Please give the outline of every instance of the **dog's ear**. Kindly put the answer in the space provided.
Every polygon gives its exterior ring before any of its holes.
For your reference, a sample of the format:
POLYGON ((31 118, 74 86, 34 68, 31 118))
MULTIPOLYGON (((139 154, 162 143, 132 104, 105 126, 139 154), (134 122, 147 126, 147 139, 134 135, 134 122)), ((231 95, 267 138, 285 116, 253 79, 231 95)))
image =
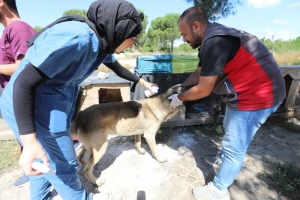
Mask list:
POLYGON ((180 84, 178 84, 173 86, 167 90, 166 95, 168 97, 173 94, 177 94, 181 93, 182 87, 182 85, 180 84))
POLYGON ((186 91, 188 89, 186 87, 182 86, 181 89, 180 93, 182 93, 186 91))
POLYGON ((195 86, 196 85, 189 85, 187 86, 182 86, 180 93, 182 93, 186 91, 195 86))

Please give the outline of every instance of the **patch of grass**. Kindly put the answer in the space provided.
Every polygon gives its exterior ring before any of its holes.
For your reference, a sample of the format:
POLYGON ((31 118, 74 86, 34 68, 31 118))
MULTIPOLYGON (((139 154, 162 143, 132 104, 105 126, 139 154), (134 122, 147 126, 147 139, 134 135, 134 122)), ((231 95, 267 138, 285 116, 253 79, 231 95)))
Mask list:
POLYGON ((293 65, 299 65, 300 63, 300 53, 298 52, 285 52, 281 53, 273 53, 273 54, 275 58, 275 59, 280 66, 283 66, 288 65, 286 66, 293 65))
POLYGON ((222 123, 216 123, 212 124, 212 127, 215 132, 220 135, 224 135, 224 132, 222 123))
POLYGON ((222 123, 210 123, 206 124, 201 124, 194 126, 190 126, 190 129, 195 131, 190 131, 195 133, 197 134, 202 133, 211 135, 215 135, 217 134, 219 136, 223 136, 224 134, 222 123))
POLYGON ((16 140, 10 140, 8 141, 0 141, 0 161, 1 159, 0 166, 0 175, 12 169, 14 169, 18 168, 18 162, 20 155, 20 148, 16 140))
POLYGON ((300 168, 292 164, 288 164, 288 165, 278 163, 278 165, 276 169, 276 172, 272 174, 265 173, 263 175, 271 179, 276 183, 278 190, 279 195, 283 195, 287 197, 292 200, 299 200, 300 198, 300 168))

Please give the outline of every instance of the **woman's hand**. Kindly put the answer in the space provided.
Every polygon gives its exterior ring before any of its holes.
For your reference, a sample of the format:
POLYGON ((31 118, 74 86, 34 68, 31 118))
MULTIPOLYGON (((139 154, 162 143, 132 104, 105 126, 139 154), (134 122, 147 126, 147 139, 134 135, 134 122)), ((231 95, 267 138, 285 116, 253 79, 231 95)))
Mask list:
POLYGON ((35 132, 31 134, 23 135, 21 135, 21 139, 23 143, 23 150, 21 156, 19 160, 19 165, 24 171, 27 176, 33 176, 42 174, 42 173, 33 169, 31 165, 34 160, 38 158, 42 159, 43 163, 48 166, 49 166, 49 161, 44 150, 43 149, 40 143, 37 141, 35 132))
POLYGON ((145 87, 151 91, 151 92, 155 92, 152 90, 154 89, 150 87, 154 86, 158 86, 157 87, 159 86, 157 84, 145 81, 144 82, 144 87, 145 87))

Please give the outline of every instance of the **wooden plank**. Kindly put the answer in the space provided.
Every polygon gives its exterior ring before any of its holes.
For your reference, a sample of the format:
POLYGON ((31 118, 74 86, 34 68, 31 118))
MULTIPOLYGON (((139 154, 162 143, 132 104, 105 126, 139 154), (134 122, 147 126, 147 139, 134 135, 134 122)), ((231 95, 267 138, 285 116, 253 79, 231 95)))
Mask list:
POLYGON ((187 115, 186 119, 177 119, 169 120, 165 122, 160 126, 163 127, 174 127, 183 126, 196 125, 203 124, 214 123, 214 116, 212 115, 203 114, 199 113, 187 113, 187 115))
POLYGON ((290 87, 288 92, 287 95, 286 99, 285 104, 284 106, 287 111, 293 110, 296 97, 298 93, 300 82, 300 80, 293 80, 290 87))
POLYGON ((279 67, 281 71, 283 76, 285 76, 289 74, 294 80, 300 79, 300 66, 281 66, 279 67))
POLYGON ((300 66, 280 66, 280 69, 282 74, 285 78, 286 88, 287 92, 286 90, 287 95, 283 106, 284 108, 284 110, 279 110, 275 113, 277 114, 288 115, 286 114, 290 115, 290 113, 293 113, 295 100, 299 90, 300 82, 300 66), (288 77, 286 76, 290 76, 291 77, 291 81, 288 77))

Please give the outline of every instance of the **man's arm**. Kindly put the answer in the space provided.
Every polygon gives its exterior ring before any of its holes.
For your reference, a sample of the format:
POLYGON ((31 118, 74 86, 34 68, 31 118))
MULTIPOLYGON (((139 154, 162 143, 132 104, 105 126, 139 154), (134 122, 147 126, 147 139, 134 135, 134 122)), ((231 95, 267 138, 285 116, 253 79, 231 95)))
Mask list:
POLYGON ((218 77, 218 75, 215 75, 211 76, 199 76, 197 85, 182 93, 177 96, 179 100, 184 101, 188 101, 195 100, 209 96, 213 90, 215 83, 218 77))
POLYGON ((197 85, 195 86, 194 86, 188 90, 179 94, 173 94, 167 99, 171 99, 171 108, 175 109, 176 108, 181 105, 182 105, 183 101, 190 101, 200 99, 210 95, 213 90, 215 82, 216 82, 218 75, 214 75, 212 76, 199 76, 198 80, 199 80, 197 85))
POLYGON ((11 76, 16 70, 19 64, 24 57, 24 55, 19 55, 17 61, 16 59, 15 63, 11 64, 4 64, 0 65, 0 74, 11 76))
POLYGON ((197 69, 189 75, 189 76, 182 84, 185 88, 185 86, 194 85, 198 84, 201 70, 201 67, 197 67, 197 69))

